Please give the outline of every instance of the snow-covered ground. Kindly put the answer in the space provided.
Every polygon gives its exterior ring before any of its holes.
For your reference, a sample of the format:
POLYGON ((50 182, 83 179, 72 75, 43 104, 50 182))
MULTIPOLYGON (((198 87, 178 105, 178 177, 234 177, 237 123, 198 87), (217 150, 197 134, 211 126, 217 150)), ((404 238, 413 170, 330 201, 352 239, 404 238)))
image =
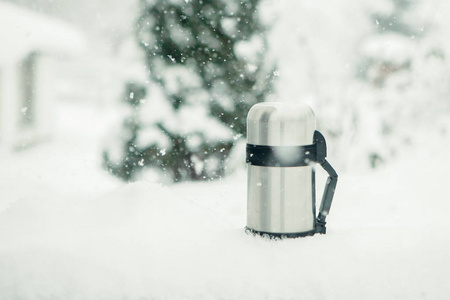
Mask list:
MULTIPOLYGON (((421 146, 404 153, 396 163, 375 172, 359 171, 357 167, 347 174, 341 174, 328 223, 328 234, 292 240, 270 240, 245 234, 246 210, 246 175, 244 169, 220 181, 208 183, 189 183, 167 186, 148 181, 124 185, 101 170, 100 150, 107 117, 95 110, 65 103, 60 106, 58 132, 53 141, 0 159, 0 299, 434 299, 449 299, 450 260, 447 255, 450 249, 449 220, 447 216, 450 206, 446 177, 450 164, 447 154, 449 140, 427 138, 421 146)), ((324 172, 319 171, 319 190, 323 186, 324 172)))

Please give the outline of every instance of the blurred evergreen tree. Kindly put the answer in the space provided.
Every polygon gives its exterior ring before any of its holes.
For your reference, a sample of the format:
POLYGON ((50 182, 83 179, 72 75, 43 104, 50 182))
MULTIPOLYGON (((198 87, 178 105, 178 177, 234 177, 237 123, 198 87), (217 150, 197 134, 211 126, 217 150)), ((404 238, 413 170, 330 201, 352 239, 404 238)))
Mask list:
POLYGON ((210 179, 222 176, 226 170, 225 161, 236 139, 245 134, 247 112, 252 105, 265 99, 272 86, 273 68, 267 64, 265 58, 266 46, 265 29, 258 17, 258 0, 141 0, 141 14, 137 24, 137 33, 139 44, 145 52, 147 65, 151 81, 155 83, 161 94, 150 98, 148 105, 159 112, 154 120, 144 116, 144 122, 126 124, 132 133, 126 145, 131 151, 126 150, 126 156, 119 168, 113 168, 115 174, 129 181, 140 166, 156 167, 170 176, 173 181, 210 179), (136 141, 141 136, 152 136, 145 131, 153 132, 153 137, 138 147, 136 141), (158 104, 158 96, 164 103, 158 104), (155 127, 160 133, 154 133, 155 127))

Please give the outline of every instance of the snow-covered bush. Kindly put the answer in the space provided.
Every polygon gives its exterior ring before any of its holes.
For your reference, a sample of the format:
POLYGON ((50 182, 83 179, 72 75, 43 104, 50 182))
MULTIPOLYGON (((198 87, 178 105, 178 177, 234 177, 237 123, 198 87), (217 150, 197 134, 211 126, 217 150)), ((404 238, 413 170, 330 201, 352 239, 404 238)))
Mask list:
POLYGON ((437 2, 431 4, 425 1, 397 0, 392 0, 388 10, 384 7, 383 11, 373 11, 370 15, 373 26, 373 31, 362 38, 359 48, 360 57, 359 74, 358 79, 362 84, 358 100, 360 104, 356 107, 358 114, 358 127, 357 134, 360 140, 365 142, 360 144, 360 151, 364 151, 372 167, 376 167, 381 162, 388 161, 406 151, 409 145, 414 145, 416 137, 422 131, 433 130, 435 121, 441 118, 443 110, 448 112, 449 106, 447 100, 450 96, 450 89, 448 85, 450 78, 450 72, 448 58, 450 54, 442 40, 438 42, 434 36, 441 30, 433 18, 437 2))
POLYGON ((449 35, 450 20, 446 15, 450 8, 446 2, 434 0, 401 1, 387 0, 374 1, 366 0, 356 2, 348 0, 303 2, 292 0, 271 1, 266 14, 273 22, 273 29, 269 36, 269 46, 271 53, 277 60, 279 78, 276 82, 274 97, 276 101, 301 101, 311 105, 316 114, 318 129, 324 133, 329 144, 329 156, 339 170, 346 168, 369 168, 388 163, 419 142, 418 137, 423 136, 423 132, 439 131, 446 132, 449 128, 446 116, 450 110, 450 60, 450 43, 441 37, 449 35))
POLYGON ((124 93, 122 97, 122 106, 126 112, 123 122, 119 128, 119 132, 111 133, 116 135, 112 138, 113 144, 106 148, 103 153, 103 163, 105 168, 112 174, 127 181, 131 180, 134 172, 143 166, 143 152, 136 146, 137 142, 138 134, 141 128, 141 121, 139 113, 140 106, 145 100, 147 91, 145 86, 131 82, 128 82, 125 87, 124 93))

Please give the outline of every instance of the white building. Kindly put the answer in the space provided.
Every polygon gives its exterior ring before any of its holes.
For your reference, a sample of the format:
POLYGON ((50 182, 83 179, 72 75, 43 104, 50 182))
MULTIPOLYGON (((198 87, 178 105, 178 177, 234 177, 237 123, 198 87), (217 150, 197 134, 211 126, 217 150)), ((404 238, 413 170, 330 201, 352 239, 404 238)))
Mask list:
POLYGON ((18 7, 16 5, 0 2, 0 149, 5 150, 20 149, 51 136, 54 103, 58 94, 58 86, 61 82, 61 74, 65 73, 61 68, 69 57, 76 57, 85 51, 86 45, 85 39, 79 31, 65 23, 18 7))

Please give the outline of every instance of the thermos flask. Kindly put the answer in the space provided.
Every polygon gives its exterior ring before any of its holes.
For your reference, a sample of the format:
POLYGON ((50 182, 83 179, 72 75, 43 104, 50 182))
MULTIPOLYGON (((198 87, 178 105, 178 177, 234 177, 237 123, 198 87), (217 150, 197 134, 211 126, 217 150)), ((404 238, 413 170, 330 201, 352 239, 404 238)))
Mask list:
POLYGON ((337 174, 326 159, 326 144, 323 135, 316 130, 315 115, 309 106, 299 103, 275 102, 263 102, 255 105, 250 109, 247 119, 247 151, 246 159, 248 166, 247 230, 257 234, 273 236, 298 237, 312 235, 316 233, 326 233, 325 219, 329 212, 337 181, 337 174), (316 218, 315 173, 315 163, 320 164, 329 174, 318 215, 316 218))

